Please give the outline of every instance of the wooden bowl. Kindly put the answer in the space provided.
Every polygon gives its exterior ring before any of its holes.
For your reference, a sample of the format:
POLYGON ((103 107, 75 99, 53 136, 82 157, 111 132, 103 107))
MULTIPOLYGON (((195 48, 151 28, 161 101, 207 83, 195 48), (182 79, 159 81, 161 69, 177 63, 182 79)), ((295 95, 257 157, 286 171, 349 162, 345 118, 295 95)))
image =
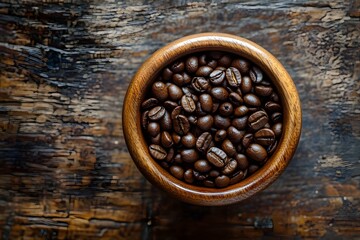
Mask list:
POLYGON ((280 62, 270 53, 258 45, 246 39, 232 35, 217 33, 204 33, 189 36, 179 39, 156 51, 139 69, 128 88, 123 107, 123 129, 126 142, 131 155, 138 168, 149 181, 176 198, 192 204, 210 206, 231 204, 248 198, 264 189, 278 178, 294 155, 300 137, 302 116, 299 97, 295 86, 291 78, 280 62), (203 187, 191 185, 177 179, 159 165, 150 155, 148 151, 148 146, 144 138, 140 122, 141 113, 140 107, 146 93, 161 70, 179 57, 193 53, 207 50, 218 50, 236 54, 250 60, 261 68, 273 82, 279 94, 283 108, 283 133, 276 151, 258 171, 236 184, 220 189, 203 187))

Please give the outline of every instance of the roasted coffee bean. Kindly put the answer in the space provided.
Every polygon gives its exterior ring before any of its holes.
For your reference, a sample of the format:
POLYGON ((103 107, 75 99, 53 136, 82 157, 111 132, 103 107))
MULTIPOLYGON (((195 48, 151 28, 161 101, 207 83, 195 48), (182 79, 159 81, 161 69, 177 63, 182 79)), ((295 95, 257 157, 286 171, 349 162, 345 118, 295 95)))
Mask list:
POLYGON ((211 59, 219 60, 224 54, 223 52, 217 51, 212 51, 210 52, 209 53, 209 57, 213 58, 211 59))
POLYGON ((260 86, 255 86, 254 90, 256 91, 254 92, 260 96, 266 97, 271 95, 273 91, 274 90, 270 87, 268 86, 258 85, 260 86))
POLYGON ((146 100, 141 104, 141 107, 143 110, 150 109, 156 106, 157 106, 158 102, 159 101, 155 98, 150 98, 146 100))
POLYGON ((154 137, 160 133, 160 127, 159 123, 155 122, 151 122, 148 124, 147 131, 150 135, 150 136, 154 137))
POLYGON ((182 159, 181 154, 179 154, 179 153, 175 155, 174 159, 174 163, 181 164, 183 163, 182 159))
POLYGON ((234 61, 233 59, 231 66, 237 68, 240 72, 241 74, 245 74, 249 72, 250 66, 249 62, 243 59, 235 59, 234 61))
POLYGON ((253 65, 252 69, 251 69, 249 74, 251 79, 254 83, 260 83, 263 79, 263 74, 262 72, 258 67, 254 66, 253 65))
POLYGON ((172 80, 174 83, 175 84, 178 86, 183 86, 185 83, 186 85, 184 77, 182 74, 176 73, 178 74, 174 74, 172 77, 172 80))
POLYGON ((168 169, 170 166, 170 164, 169 163, 165 161, 161 161, 160 164, 164 169, 168 169))
POLYGON ((149 122, 149 120, 148 115, 149 111, 146 111, 142 113, 141 120, 142 127, 145 129, 147 129, 149 122))
POLYGON ((233 105, 238 106, 243 103, 243 99, 242 98, 238 93, 233 92, 229 94, 229 100, 233 105))
POLYGON ((211 188, 215 187, 215 185, 214 181, 207 179, 203 181, 204 186, 207 187, 211 188))
POLYGON ((273 92, 270 97, 270 100, 274 102, 279 102, 279 97, 277 93, 273 92))
POLYGON ((152 86, 152 93, 154 97, 160 101, 165 101, 168 97, 168 93, 166 85, 162 82, 158 81, 159 82, 155 82, 152 86))
POLYGON ((282 117, 282 114, 280 112, 276 112, 272 114, 271 117, 272 122, 277 123, 280 121, 281 121, 282 117))
POLYGON ((176 178, 180 180, 184 177, 184 171, 182 167, 178 166, 174 166, 176 165, 172 166, 171 165, 170 170, 171 174, 176 178))
POLYGON ((235 107, 234 114, 237 117, 241 117, 245 115, 249 112, 249 110, 245 105, 241 105, 243 106, 240 106, 236 108, 235 107))
POLYGON ((203 159, 196 161, 194 164, 195 171, 196 170, 200 172, 203 173, 210 171, 212 167, 208 161, 203 159))
POLYGON ((269 123, 269 122, 265 124, 264 127, 265 128, 271 128, 271 127, 269 123))
POLYGON ((240 88, 241 88, 242 93, 245 94, 251 92, 252 88, 252 82, 250 78, 251 77, 245 76, 243 76, 240 88))
POLYGON ((187 183, 191 183, 190 184, 194 182, 195 178, 194 177, 194 173, 192 169, 189 169, 185 171, 184 175, 184 179, 187 183))
POLYGON ((199 101, 201 105, 202 110, 206 112, 211 112, 213 107, 213 102, 212 97, 208 94, 204 94, 206 93, 202 94, 201 94, 199 98, 199 101))
POLYGON ((211 60, 207 63, 207 66, 212 67, 210 68, 215 69, 217 66, 217 61, 213 59, 211 60))
POLYGON ((248 119, 248 123, 249 127, 255 131, 265 126, 268 122, 268 117, 266 113, 267 112, 262 111, 258 111, 250 115, 248 119))
POLYGON ((222 150, 216 147, 213 147, 209 149, 206 156, 207 156, 207 160, 215 166, 218 167, 223 167, 225 164, 225 160, 226 162, 227 157, 226 153, 222 150))
POLYGON ((247 132, 245 131, 241 131, 234 127, 235 126, 230 126, 227 130, 227 136, 228 138, 232 143, 237 144, 241 142, 241 140, 245 134, 247 132))
POLYGON ((259 107, 261 106, 261 102, 259 98, 255 95, 251 93, 249 93, 245 95, 243 99, 244 99, 245 104, 251 107, 259 107))
POLYGON ((235 144, 236 151, 239 152, 243 152, 243 148, 245 148, 241 145, 243 144, 237 144, 236 146, 235 144))
POLYGON ((247 158, 244 154, 236 154, 235 157, 236 162, 237 160, 238 166, 239 168, 243 170, 247 169, 249 165, 249 162, 247 158))
POLYGON ((199 156, 196 150, 194 149, 185 149, 181 151, 181 155, 182 161, 189 163, 193 163, 200 158, 199 157, 199 156))
POLYGON ((276 141, 274 141, 273 144, 270 145, 267 149, 268 155, 272 155, 274 152, 277 146, 278 142, 276 141))
POLYGON ((183 72, 184 68, 185 70, 185 66, 184 62, 180 61, 177 61, 175 62, 171 65, 170 70, 175 73, 179 73, 183 72))
POLYGON ((164 107, 160 106, 157 106, 153 108, 149 111, 148 115, 149 119, 154 121, 158 120, 164 116, 165 112, 166 111, 164 107))
POLYGON ((198 181, 203 181, 207 178, 207 174, 204 174, 206 175, 200 173, 200 172, 194 170, 193 172, 194 176, 194 178, 198 181))
POLYGON ((210 146, 212 142, 212 135, 208 132, 203 132, 198 138, 196 142, 196 147, 199 152, 206 153, 210 146))
POLYGON ((183 109, 182 106, 178 106, 176 107, 175 107, 171 113, 171 119, 173 119, 177 116, 180 115, 183 109))
POLYGON ((198 69, 199 66, 198 59, 196 56, 192 56, 187 59, 185 63, 186 71, 190 73, 195 73, 198 69))
POLYGON ((208 77, 213 70, 211 67, 207 66, 202 66, 200 67, 199 67, 195 74, 196 76, 201 77, 208 77))
POLYGON ((228 155, 226 156, 232 157, 236 154, 236 150, 233 144, 229 139, 225 139, 222 143, 221 145, 221 149, 228 155))
POLYGON ((211 112, 214 113, 218 110, 220 104, 216 102, 214 102, 213 105, 211 112))
POLYGON ((173 147, 172 147, 168 150, 167 155, 165 159, 166 162, 171 163, 173 162, 173 158, 175 155, 175 151, 173 147))
POLYGON ((191 84, 194 90, 198 92, 204 92, 210 88, 210 84, 209 84, 208 80, 207 80, 203 77, 194 77, 191 82, 191 84))
POLYGON ((192 115, 188 117, 188 120, 190 124, 195 125, 196 125, 197 121, 198 118, 195 116, 192 115))
POLYGON ((234 109, 233 108, 232 104, 228 102, 225 102, 220 105, 218 110, 220 114, 221 115, 225 117, 227 117, 231 115, 232 115, 234 109))
POLYGON ((218 65, 223 67, 227 68, 231 65, 232 59, 230 55, 223 55, 218 61, 218 65))
POLYGON ((276 137, 280 137, 282 133, 282 123, 277 123, 272 126, 272 130, 275 134, 276 137))
POLYGON ((161 143, 163 147, 168 148, 169 148, 174 144, 170 133, 166 131, 165 131, 161 133, 161 143))
POLYGON ((281 110, 281 106, 277 103, 270 101, 266 103, 265 104, 265 110, 270 113, 275 112, 280 112, 281 110))
POLYGON ((173 142, 177 145, 179 145, 181 142, 181 136, 174 132, 170 135, 172 135, 173 142))
POLYGON ((206 131, 210 130, 214 123, 214 118, 210 115, 205 115, 207 116, 199 117, 197 123, 197 127, 204 131, 206 131))
POLYGON ((152 144, 156 144, 157 145, 161 144, 161 134, 160 133, 158 134, 154 137, 151 137, 151 140, 150 140, 152 144))
POLYGON ((171 111, 178 106, 179 106, 176 102, 167 100, 168 101, 165 101, 163 105, 165 108, 166 109, 169 111, 171 111))
POLYGON ((154 159, 159 160, 164 160, 166 158, 167 154, 167 153, 164 148, 163 148, 159 145, 152 144, 149 146, 149 150, 150 154, 154 159))
POLYGON ((225 72, 221 70, 214 70, 214 71, 210 73, 209 77, 209 81, 210 79, 211 84, 215 85, 219 85, 224 81, 225 77, 225 72))
POLYGON ((183 115, 178 115, 174 118, 173 123, 173 125, 174 131, 180 135, 184 135, 188 133, 190 129, 190 124, 187 118, 183 115))
POLYGON ((223 174, 228 175, 232 174, 236 169, 238 164, 236 160, 234 159, 230 159, 228 163, 223 167, 222 172, 223 174))
POLYGON ((214 126, 219 129, 227 129, 231 124, 230 118, 226 118, 219 115, 215 115, 214 118, 214 126))
POLYGON ((247 135, 246 133, 242 139, 242 145, 245 147, 243 148, 248 148, 249 146, 253 141, 253 134, 249 133, 247 135))
POLYGON ((260 168, 256 165, 253 164, 249 166, 248 170, 248 174, 250 175, 256 172, 256 171, 260 168))
POLYGON ((230 178, 228 176, 222 175, 220 176, 218 176, 215 180, 215 185, 220 188, 223 188, 228 186, 230 182, 230 178))
POLYGON ((275 140, 275 134, 271 129, 267 128, 263 128, 259 130, 254 134, 254 136, 255 142, 263 146, 268 146, 272 144, 275 140))
POLYGON ((204 111, 200 102, 197 102, 196 105, 196 110, 195 112, 198 117, 201 117, 207 115, 207 112, 204 111))
POLYGON ((229 185, 231 185, 235 184, 239 182, 246 177, 247 171, 247 170, 243 171, 238 171, 233 174, 230 179, 229 185))
POLYGON ((227 132, 223 129, 219 130, 215 133, 214 139, 216 142, 220 142, 224 140, 227 136, 227 132))
POLYGON ((191 113, 195 111, 196 109, 196 105, 193 99, 190 95, 184 95, 181 99, 181 106, 183 107, 184 111, 191 113))
POLYGON ((219 176, 220 174, 220 172, 216 170, 212 170, 209 172, 209 176, 213 178, 215 178, 219 176))
POLYGON ((223 101, 227 100, 227 99, 229 95, 228 91, 225 88, 221 87, 216 87, 212 88, 210 92, 211 92, 211 94, 214 98, 218 100, 223 101))
POLYGON ((236 118, 234 118, 231 123, 231 125, 238 129, 239 130, 244 130, 247 126, 248 121, 248 117, 247 115, 242 117, 236 118))
POLYGON ((162 76, 163 79, 167 81, 168 81, 172 78, 173 74, 173 73, 169 68, 165 68, 163 71, 162 76))
POLYGON ((172 101, 176 101, 180 100, 183 95, 183 93, 181 89, 181 88, 174 84, 170 84, 168 87, 168 91, 169 97, 172 101))
POLYGON ((242 80, 241 75, 238 69, 234 68, 235 67, 231 67, 226 70, 226 75, 227 83, 232 87, 239 87, 241 83, 242 80))
POLYGON ((255 161, 260 162, 264 161, 267 157, 267 150, 266 152, 265 148, 258 144, 254 143, 251 143, 247 149, 246 148, 246 153, 249 157, 255 161))
POLYGON ((165 111, 164 115, 160 120, 160 125, 162 130, 169 131, 172 129, 172 122, 170 114, 166 111, 165 111))
POLYGON ((188 133, 182 137, 181 141, 182 145, 186 148, 191 148, 195 147, 197 139, 196 138, 192 133, 188 133))

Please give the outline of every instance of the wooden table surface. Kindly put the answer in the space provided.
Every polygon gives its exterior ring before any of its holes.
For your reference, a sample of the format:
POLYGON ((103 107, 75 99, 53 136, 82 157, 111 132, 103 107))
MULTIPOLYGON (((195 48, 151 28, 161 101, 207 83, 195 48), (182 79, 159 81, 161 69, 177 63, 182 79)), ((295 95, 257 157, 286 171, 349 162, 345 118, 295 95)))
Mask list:
POLYGON ((0 239, 262 239, 360 239, 360 8, 359 0, 289 1, 216 1, 211 3, 180 1, 106 1, 30 0, 22 1, 0 0, 0 239), (141 63, 157 49, 182 36, 207 31, 226 32, 247 38, 266 48, 280 60, 293 78, 302 101, 303 125, 301 140, 292 162, 281 177, 265 191, 246 201, 226 207, 198 207, 179 202, 154 187, 144 179, 131 160, 123 137, 121 116, 123 100, 128 84, 141 63))

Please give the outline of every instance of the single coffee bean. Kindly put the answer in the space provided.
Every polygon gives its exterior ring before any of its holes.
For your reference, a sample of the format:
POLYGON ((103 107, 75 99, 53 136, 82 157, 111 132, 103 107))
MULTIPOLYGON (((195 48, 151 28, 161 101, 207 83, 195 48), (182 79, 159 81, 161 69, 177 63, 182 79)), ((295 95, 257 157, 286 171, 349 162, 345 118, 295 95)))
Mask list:
POLYGON ((254 92, 260 96, 266 97, 271 95, 273 91, 272 87, 260 85, 259 86, 255 86, 254 90, 256 91, 254 92))
POLYGON ((184 175, 184 179, 187 183, 191 183, 190 184, 194 182, 195 178, 194 177, 194 173, 192 169, 189 169, 185 171, 184 175))
POLYGON ((216 87, 212 88, 210 92, 213 97, 218 100, 223 101, 227 100, 227 99, 229 95, 228 91, 225 88, 221 87, 216 87))
POLYGON ((182 167, 178 166, 174 166, 176 165, 172 166, 171 165, 170 170, 171 174, 176 178, 180 180, 184 177, 184 171, 182 167))
POLYGON ((242 80, 241 75, 238 69, 234 68, 235 67, 231 67, 226 70, 226 77, 228 84, 232 87, 239 87, 241 83, 242 80))
POLYGON ((245 105, 241 105, 243 106, 240 106, 236 108, 235 107, 234 114, 237 117, 241 117, 247 114, 249 110, 245 105))
POLYGON ((205 174, 201 174, 201 173, 195 170, 193 170, 194 176, 194 178, 198 181, 203 181, 208 177, 206 173, 205 174))
POLYGON ((195 112, 199 118, 200 117, 207 115, 208 114, 204 111, 200 102, 197 102, 196 105, 196 110, 195 112))
POLYGON ((220 176, 218 176, 215 180, 215 185, 220 188, 223 188, 228 186, 230 182, 230 178, 228 176, 222 175, 220 176))
POLYGON ((219 115, 215 115, 214 118, 214 126, 219 129, 227 129, 231 124, 230 118, 226 118, 219 115))
POLYGON ((253 65, 252 69, 251 69, 249 74, 251 79, 254 83, 260 83, 263 79, 263 74, 262 72, 258 67, 254 66, 253 65))
POLYGON ((150 109, 156 106, 157 106, 158 102, 159 101, 155 98, 150 98, 146 100, 141 104, 141 107, 143 110, 150 109))
POLYGON ((281 106, 277 103, 270 101, 266 103, 265 104, 265 109, 268 113, 279 112, 281 111, 281 106))
POLYGON ((198 118, 197 125, 201 130, 206 131, 210 130, 214 123, 214 119, 211 115, 208 115, 198 118))
POLYGON ((228 102, 224 102, 226 103, 222 103, 219 107, 219 111, 220 115, 225 116, 223 117, 227 117, 231 115, 232 115, 234 109, 233 108, 232 104, 228 102))
POLYGON ((206 160, 201 159, 201 160, 196 161, 194 164, 195 171, 196 170, 200 172, 203 173, 210 171, 212 167, 208 161, 206 160))
POLYGON ((170 133, 166 131, 163 131, 161 134, 161 142, 162 146, 166 148, 170 148, 174 144, 170 133))
POLYGON ((231 92, 233 93, 230 93, 229 98, 229 100, 233 105, 238 106, 243 103, 243 99, 242 98, 238 93, 234 92, 231 92))
POLYGON ((170 135, 172 135, 173 142, 177 145, 179 145, 181 142, 181 136, 174 132, 170 135))
POLYGON ((249 93, 244 96, 244 101, 246 105, 253 107, 259 107, 261 106, 261 102, 259 98, 255 95, 251 93, 249 93))
POLYGON ((245 94, 251 92, 252 88, 252 82, 250 78, 251 77, 245 76, 243 76, 240 88, 241 88, 241 91, 245 94))
POLYGON ((217 51, 212 51, 209 53, 209 57, 211 57, 213 59, 218 60, 224 55, 223 52, 217 51))
POLYGON ((279 141, 274 141, 273 144, 270 145, 267 149, 268 155, 272 155, 276 149, 278 142, 279 141))
POLYGON ((248 170, 248 174, 250 175, 256 172, 256 171, 260 168, 256 165, 253 164, 249 166, 248 170))
POLYGON ((259 130, 254 134, 255 142, 263 146, 268 146, 272 144, 275 140, 275 134, 271 129, 267 128, 263 128, 259 130))
POLYGON ((213 59, 211 60, 207 63, 207 66, 212 67, 210 68, 215 69, 217 66, 217 61, 213 59))
POLYGON ((154 137, 160 133, 160 127, 159 123, 155 122, 151 122, 148 124, 147 131, 150 135, 150 136, 154 137))
POLYGON ((159 82, 155 82, 152 86, 152 92, 154 97, 160 101, 165 101, 168 97, 168 93, 166 85, 162 82, 158 81, 159 82))
POLYGON ((207 65, 207 64, 209 60, 209 56, 208 58, 207 54, 201 54, 199 57, 199 65, 204 66, 202 65, 207 65))
POLYGON ((203 181, 204 186, 207 187, 211 188, 215 187, 215 185, 214 181, 207 179, 203 181))
POLYGON ((182 137, 181 142, 183 146, 187 148, 191 148, 195 147, 196 143, 196 141, 197 141, 195 136, 192 133, 188 133, 182 137))
POLYGON ((243 144, 237 144, 239 145, 235 145, 236 151, 239 152, 243 152, 243 148, 245 148, 241 145, 243 144))
POLYGON ((160 125, 162 130, 169 131, 172 129, 172 122, 171 117, 168 111, 167 112, 166 110, 164 115, 160 120, 160 125))
POLYGON ((235 118, 232 120, 231 125, 238 129, 239 130, 244 130, 247 126, 248 120, 248 116, 242 116, 244 117, 235 118))
POLYGON ((179 153, 175 155, 174 159, 174 163, 182 165, 181 164, 183 163, 182 159, 181 154, 180 155, 179 153))
POLYGON ((196 147, 198 151, 202 153, 206 153, 210 146, 212 142, 212 135, 208 132, 203 132, 198 138, 196 142, 196 147))
POLYGON ((199 159, 199 156, 196 150, 194 149, 185 149, 181 151, 181 157, 183 161, 189 163, 193 163, 199 159))
POLYGON ((211 113, 215 113, 218 109, 220 104, 217 102, 213 102, 213 104, 212 108, 211 113))
POLYGON ((170 99, 174 101, 176 101, 180 100, 183 95, 183 93, 181 89, 181 88, 174 84, 170 84, 168 87, 168 94, 170 99))
POLYGON ((225 164, 225 160, 226 162, 227 157, 226 153, 222 150, 216 147, 213 147, 209 149, 206 156, 207 156, 207 160, 215 166, 218 167, 223 167, 225 164))
POLYGON ((209 77, 209 81, 210 79, 211 84, 215 85, 219 85, 224 81, 225 77, 225 72, 221 70, 214 70, 214 71, 210 73, 209 77))
POLYGON ((227 136, 230 141, 235 144, 239 144, 244 135, 245 135, 246 131, 241 131, 236 128, 232 126, 230 126, 227 130, 227 136))
POLYGON ((183 86, 185 83, 186 85, 184 77, 182 74, 177 73, 173 75, 172 78, 173 83, 177 85, 178 86, 183 86))
POLYGON ((196 76, 201 77, 208 77, 213 70, 211 67, 207 66, 202 66, 200 67, 199 67, 195 74, 196 76))
POLYGON ((152 144, 156 144, 157 145, 161 144, 161 134, 160 133, 158 134, 154 137, 151 137, 151 140, 150 140, 152 144))
POLYGON ((248 119, 248 123, 249 127, 255 131, 265 126, 268 122, 268 117, 266 113, 267 112, 262 111, 258 111, 250 115, 248 119))
POLYGON ((246 177, 247 171, 247 170, 243 171, 238 171, 236 172, 231 176, 229 185, 231 185, 235 184, 239 182, 246 177))
POLYGON ((231 66, 237 68, 240 72, 241 74, 245 74, 249 72, 250 68, 250 66, 249 62, 243 59, 235 59, 234 61, 233 59, 231 66))
POLYGON ((277 93, 273 92, 270 97, 270 100, 274 102, 279 102, 279 97, 277 93))
POLYGON ((280 112, 276 112, 272 114, 271 117, 272 122, 276 123, 280 122, 282 118, 282 114, 280 112))
POLYGON ((183 107, 184 111, 191 113, 195 111, 196 109, 196 105, 194 101, 190 95, 184 95, 181 99, 181 106, 183 107))
POLYGON ((165 112, 166 111, 164 107, 161 106, 157 106, 153 108, 149 111, 148 115, 149 119, 155 121, 160 119, 164 116, 165 112))
POLYGON ((210 88, 210 84, 209 84, 208 80, 207 80, 203 77, 194 77, 191 82, 191 85, 195 91, 200 92, 204 92, 210 88))
POLYGON ((198 69, 199 66, 198 59, 196 56, 192 56, 187 59, 185 63, 186 71, 190 73, 195 73, 198 69))
POLYGON ((148 115, 149 111, 146 111, 142 113, 141 120, 141 124, 144 129, 147 129, 149 122, 149 120, 148 115))
POLYGON ((173 162, 173 158, 175 155, 175 151, 173 147, 172 147, 168 150, 167 155, 165 159, 166 162, 171 163, 173 162))
POLYGON ((243 148, 248 148, 249 146, 253 141, 253 134, 249 133, 248 134, 244 134, 246 135, 242 138, 242 145, 245 147, 243 148))
POLYGON ((149 150, 150 154, 154 159, 159 160, 164 160, 166 158, 167 154, 167 151, 166 153, 165 149, 158 145, 152 144, 149 146, 149 150))
POLYGON ((214 138, 214 139, 216 142, 220 142, 224 140, 227 136, 227 132, 223 129, 216 131, 214 138))
POLYGON ((196 125, 198 118, 195 116, 192 115, 188 117, 188 120, 190 124, 195 125, 196 125))
POLYGON ((261 85, 267 86, 271 86, 271 82, 267 81, 268 80, 263 80, 261 83, 261 85))
POLYGON ((171 113, 171 119, 173 119, 177 116, 180 115, 183 109, 182 106, 178 106, 176 107, 175 107, 171 113))
POLYGON ((177 61, 175 62, 171 65, 170 70, 175 73, 179 73, 183 72, 184 68, 185 70, 185 66, 184 62, 180 61, 177 61))
POLYGON ((179 106, 177 102, 166 100, 168 101, 165 101, 163 105, 165 108, 166 109, 169 111, 171 111, 178 106, 179 106))
POLYGON ((162 76, 163 79, 167 81, 168 81, 172 78, 173 74, 173 73, 169 68, 165 68, 163 71, 162 76))
POLYGON ((231 65, 232 61, 232 59, 230 55, 223 55, 218 61, 218 65, 223 67, 227 68, 231 65))
POLYGON ((221 145, 221 149, 228 155, 226 156, 232 157, 236 154, 236 150, 234 146, 230 140, 229 139, 225 139, 222 143, 221 145))
POLYGON ((190 129, 190 124, 187 118, 183 115, 178 115, 174 118, 173 123, 173 125, 174 131, 180 135, 184 135, 188 133, 190 129))
POLYGON ((264 126, 264 128, 271 128, 270 124, 268 123, 267 122, 264 126))
POLYGON ((254 143, 251 143, 247 149, 246 148, 246 153, 249 157, 255 161, 260 162, 261 162, 267 158, 267 150, 266 152, 265 148, 258 144, 254 143))
POLYGON ((222 172, 223 174, 228 175, 232 174, 236 169, 238 164, 237 165, 237 161, 234 159, 230 159, 228 163, 223 167, 222 172))
POLYGON ((219 176, 220 174, 220 172, 216 170, 212 170, 209 172, 209 176, 213 178, 215 178, 219 176))
POLYGON ((275 134, 276 137, 280 137, 282 133, 282 123, 277 123, 272 126, 272 130, 275 134))
POLYGON ((236 162, 237 160, 238 166, 241 170, 244 170, 248 168, 249 164, 249 162, 246 156, 247 155, 241 154, 236 154, 235 157, 236 162))
POLYGON ((212 97, 208 94, 204 94, 206 93, 202 94, 201 94, 199 98, 199 102, 200 102, 202 110, 206 112, 211 112, 213 107, 213 101, 212 97))
POLYGON ((168 169, 170 166, 170 164, 169 163, 165 161, 161 161, 160 164, 164 169, 168 169))

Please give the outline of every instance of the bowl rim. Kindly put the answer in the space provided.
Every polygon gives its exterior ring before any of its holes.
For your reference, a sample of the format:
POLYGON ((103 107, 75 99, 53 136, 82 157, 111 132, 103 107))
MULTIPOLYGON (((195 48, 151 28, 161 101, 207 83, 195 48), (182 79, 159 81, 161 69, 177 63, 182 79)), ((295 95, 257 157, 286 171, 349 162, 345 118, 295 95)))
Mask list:
POLYGON ((211 206, 227 205, 244 200, 269 186, 285 169, 295 152, 300 138, 302 120, 302 116, 299 96, 294 83, 282 64, 268 51, 250 40, 230 34, 210 32, 186 36, 172 42, 153 53, 140 67, 130 83, 124 99, 122 118, 124 136, 130 154, 134 162, 143 175, 152 183, 171 195, 185 202, 198 205, 211 206), (178 58, 192 53, 205 51, 216 50, 230 52, 248 59, 261 68, 272 81, 278 91, 283 107, 283 133, 276 150, 264 165, 255 173, 236 184, 220 189, 202 187, 191 185, 177 179, 159 165, 150 155, 148 151, 148 146, 143 136, 140 122, 141 114, 140 107, 148 88, 155 80, 160 70, 178 58))

